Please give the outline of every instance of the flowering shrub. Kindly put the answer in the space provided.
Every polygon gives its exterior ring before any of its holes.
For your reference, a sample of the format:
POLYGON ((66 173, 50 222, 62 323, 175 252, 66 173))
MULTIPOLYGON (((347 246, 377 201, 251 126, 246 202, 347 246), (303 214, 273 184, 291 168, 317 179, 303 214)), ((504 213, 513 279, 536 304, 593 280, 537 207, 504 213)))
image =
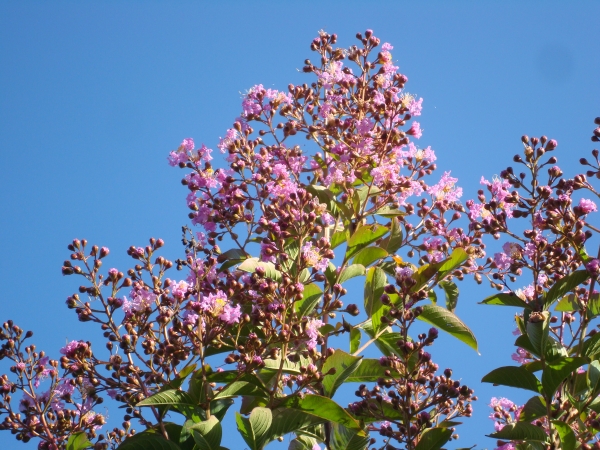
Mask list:
MULTIPOLYGON (((306 60, 303 71, 314 76, 314 82, 278 91, 254 85, 243 97, 241 114, 217 145, 229 164, 224 168, 212 166, 212 150, 188 137, 167 157, 170 165, 184 169, 190 220, 198 231, 183 227, 184 256, 173 263, 157 254, 165 242, 153 238, 147 247, 129 247, 134 268, 101 270, 109 251, 76 239, 70 244, 71 258, 63 264, 63 274, 83 276, 83 285, 66 302, 82 322, 96 322, 103 329, 107 351, 96 351, 91 342, 73 341, 60 350, 61 360, 52 360, 27 340, 33 337, 9 321, 3 325, 0 358, 12 361, 11 374, 0 378, 2 426, 24 442, 37 437, 40 449, 222 449, 222 419, 238 397, 237 427, 248 448, 257 450, 291 433, 290 449, 394 449, 436 450, 457 437, 458 420, 472 415, 473 390, 455 378, 451 369, 440 370, 428 351, 443 330, 476 350, 478 343, 469 328, 454 313, 459 293, 456 281, 468 276, 490 279, 499 292, 482 303, 520 306, 517 366, 494 370, 483 381, 530 389, 537 394, 522 408, 505 399, 491 401, 499 447, 588 445, 595 440, 598 338, 587 330, 596 313, 594 284, 600 264, 585 252, 587 217, 597 206, 585 197, 573 208, 570 195, 583 188, 597 194, 582 175, 567 181, 557 167, 551 167, 547 185, 540 185, 540 176, 543 154, 556 148, 556 141, 524 138, 526 159, 516 158, 533 174, 531 188, 509 168, 496 181, 481 180, 492 196, 461 204, 462 190, 448 171, 437 176, 434 150, 418 146, 422 101, 404 89, 407 79, 393 64, 391 44, 382 44, 368 29, 349 50, 335 47, 337 37, 321 31, 311 44, 319 63, 306 60), (125 408, 123 427, 99 434, 106 417, 96 412, 106 395, 125 408), (364 276, 364 303, 345 303, 347 281, 364 276), (482 236, 510 236, 502 251, 486 261, 482 236), (351 404, 339 405, 334 396, 344 383, 352 383, 357 393, 351 404), (510 219, 528 218, 533 225, 521 237, 507 228, 510 219), (525 269, 533 271, 533 284, 519 291, 510 288, 525 269), (426 333, 410 333, 417 319, 433 326, 426 333), (365 358, 363 352, 374 345, 382 357, 365 358), (560 319, 547 311, 558 303, 560 319), (143 428, 135 433, 133 419, 143 428), (541 383, 533 374, 542 370, 541 383)), ((590 172, 599 173, 598 160, 590 172)))

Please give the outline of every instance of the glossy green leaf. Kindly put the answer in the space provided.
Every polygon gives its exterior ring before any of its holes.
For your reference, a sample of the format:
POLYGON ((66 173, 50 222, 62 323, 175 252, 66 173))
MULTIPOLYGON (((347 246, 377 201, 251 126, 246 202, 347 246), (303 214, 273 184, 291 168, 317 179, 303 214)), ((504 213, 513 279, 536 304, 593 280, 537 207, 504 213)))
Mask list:
POLYGON ((83 450, 94 445, 89 441, 85 432, 79 432, 70 435, 66 445, 66 450, 83 450))
POLYGON ((388 252, 380 247, 374 246, 370 246, 361 250, 356 254, 354 258, 353 263, 362 265, 366 267, 377 261, 385 258, 388 256, 388 252))
POLYGON ((478 345, 475 337, 473 333, 456 315, 444 308, 436 305, 424 305, 422 313, 417 318, 431 324, 450 334, 452 336, 465 343, 476 351, 478 351, 478 345))
POLYGON ((439 268, 437 275, 437 280, 439 281, 443 279, 461 266, 468 259, 468 255, 464 249, 459 247, 459 248, 454 249, 449 258, 443 261, 439 268))
POLYGON ((319 442, 315 438, 307 436, 301 435, 292 440, 289 445, 288 450, 312 450, 319 442))
POLYGON ((118 450, 181 450, 178 445, 164 438, 163 436, 152 429, 149 429, 129 437, 119 445, 118 450))
POLYGON ((495 385, 509 386, 533 391, 537 393, 539 392, 539 382, 535 376, 524 368, 519 366, 505 366, 493 370, 482 378, 482 382, 492 383, 495 385))
POLYGON ((367 335, 374 343, 381 352, 386 356, 399 355, 399 350, 397 344, 398 340, 403 337, 399 332, 392 332, 388 329, 384 331, 380 331, 376 339, 374 339, 376 334, 373 328, 371 319, 360 325, 360 328, 364 330, 367 335))
POLYGON ((364 450, 367 448, 369 441, 369 436, 354 430, 349 429, 339 424, 333 423, 331 427, 330 441, 332 450, 364 450))
POLYGON ((538 427, 529 423, 521 422, 505 425, 500 431, 487 436, 498 439, 509 440, 532 440, 545 442, 548 437, 542 427, 538 427))
POLYGON ((361 332, 359 328, 355 327, 351 329, 350 334, 350 353, 353 354, 359 349, 361 340, 361 332))
POLYGON ((577 446, 577 439, 571 427, 567 424, 558 420, 553 420, 552 423, 558 432, 561 442, 561 450, 574 450, 577 446))
POLYGON ((363 359, 361 363, 346 380, 348 382, 358 382, 363 383, 370 382, 374 382, 381 378, 387 379, 385 372, 389 369, 381 365, 378 359, 363 359))
POLYGON ((591 320, 595 318, 600 315, 600 294, 596 293, 590 297, 590 298, 587 303, 587 316, 588 320, 591 320))
POLYGON ((265 262, 261 261, 257 258, 247 258, 243 263, 238 266, 238 269, 250 273, 254 273, 259 266, 265 271, 265 277, 277 281, 281 279, 281 272, 275 269, 275 265, 270 262, 265 262))
POLYGON ((390 228, 390 234, 382 241, 381 246, 383 248, 389 253, 392 254, 396 252, 402 245, 403 239, 403 234, 401 225, 398 219, 394 217, 391 221, 390 228))
POLYGON ((555 308, 556 311, 565 312, 571 312, 580 310, 579 302, 577 301, 577 297, 573 294, 569 294, 561 299, 557 304, 555 308))
POLYGON ((333 354, 326 359, 322 369, 324 376, 322 383, 324 394, 328 397, 332 398, 339 387, 361 364, 361 357, 353 356, 338 349, 333 354), (331 374, 327 374, 333 369, 335 373, 331 374))
POLYGON ((351 211, 342 203, 337 201, 334 194, 331 189, 324 186, 314 185, 306 185, 306 190, 312 194, 318 197, 319 201, 327 205, 327 210, 334 216, 338 216, 342 213, 345 217, 350 218, 351 216, 351 211))
POLYGON ((347 246, 346 257, 348 259, 357 254, 361 250, 382 237, 389 232, 388 228, 382 225, 374 224, 370 225, 360 225, 348 240, 347 246))
POLYGON ((600 354, 600 333, 596 333, 588 339, 583 343, 583 349, 582 354, 587 357, 591 359, 597 359, 600 354))
POLYGON ((181 405, 196 406, 197 402, 187 393, 176 389, 172 389, 163 392, 159 392, 143 400, 136 405, 139 406, 151 406, 174 405, 181 405))
POLYGON ((269 433, 271 427, 273 416, 270 409, 261 407, 253 408, 249 418, 245 418, 238 413, 236 413, 236 422, 239 430, 246 443, 249 445, 251 450, 262 450, 268 441, 269 433))
POLYGON ((347 411, 334 401, 326 397, 313 394, 307 394, 302 398, 295 396, 290 396, 284 399, 280 406, 287 409, 300 411, 304 414, 317 418, 324 421, 328 421, 342 425, 350 429, 359 431, 359 434, 365 434, 359 422, 352 417, 347 411))
POLYGON ((347 234, 345 230, 340 230, 342 231, 337 231, 333 233, 330 240, 331 248, 334 249, 345 242, 346 242, 347 238, 347 234))
POLYGON ((222 437, 222 427, 220 422, 215 416, 211 416, 208 420, 202 422, 196 423, 189 427, 196 445, 199 450, 219 450, 222 437))
POLYGON ((536 419, 541 418, 547 415, 546 403, 542 396, 534 396, 527 401, 523 407, 519 415, 519 421, 524 422, 530 423, 536 419))
POLYGON ((456 308, 459 295, 459 291, 457 285, 453 282, 446 280, 442 280, 444 281, 440 281, 439 285, 443 290, 445 294, 446 307, 449 311, 454 312, 455 308, 456 308))
POLYGON ((226 386, 219 392, 215 395, 214 399, 219 399, 233 397, 242 395, 246 395, 258 397, 268 397, 269 394, 265 387, 259 386, 255 383, 247 381, 236 381, 226 386))
POLYGON ((544 301, 544 309, 548 309, 555 302, 562 298, 569 292, 590 278, 590 273, 586 270, 578 270, 557 281, 553 286, 546 294, 544 301))
POLYGON ((529 308, 526 302, 513 293, 496 293, 480 302, 482 304, 494 305, 511 306, 515 306, 525 308, 529 308))
POLYGON ((304 286, 303 297, 301 300, 295 302, 294 307, 299 317, 303 317, 309 315, 314 309, 320 300, 323 293, 321 289, 318 285, 312 283, 304 286))
POLYGON ((544 354, 548 339, 549 334, 550 314, 548 311, 542 311, 542 320, 535 322, 529 320, 526 324, 527 335, 531 343, 537 354, 541 355, 544 354))
POLYGON ((438 450, 442 448, 448 441, 452 435, 452 431, 448 428, 439 428, 429 428, 422 432, 418 443, 414 450, 438 450))
POLYGON ((217 261, 222 264, 220 268, 222 270, 227 269, 235 265, 240 263, 250 256, 243 250, 237 248, 233 248, 223 253, 218 256, 217 261))
POLYGON ((364 292, 364 297, 365 311, 368 317, 371 318, 374 331, 377 333, 382 326, 381 319, 383 312, 387 309, 381 302, 380 298, 383 293, 384 286, 387 284, 387 276, 383 270, 377 267, 372 267, 367 271, 364 292))
POLYGON ((366 271, 365 267, 361 264, 353 264, 346 267, 340 274, 338 281, 339 284, 343 284, 346 281, 352 278, 365 275, 366 271))
POLYGON ((588 376, 590 385, 590 389, 592 396, 596 396, 600 391, 600 362, 596 361, 592 361, 589 365, 588 370, 588 376))
POLYGON ((538 356, 540 356, 539 352, 534 348, 527 335, 520 335, 522 336, 518 336, 516 340, 514 345, 518 347, 522 348, 532 354, 538 356))

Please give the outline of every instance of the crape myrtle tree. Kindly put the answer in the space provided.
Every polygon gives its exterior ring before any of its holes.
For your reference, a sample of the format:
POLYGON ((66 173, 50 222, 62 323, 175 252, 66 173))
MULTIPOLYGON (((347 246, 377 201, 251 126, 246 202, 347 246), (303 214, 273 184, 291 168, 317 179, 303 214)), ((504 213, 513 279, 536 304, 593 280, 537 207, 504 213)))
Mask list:
MULTIPOLYGON (((596 427, 600 428, 600 363, 600 343, 592 322, 600 312, 600 298, 594 287, 600 264, 586 252, 585 243, 595 230, 586 219, 597 206, 588 198, 598 194, 582 174, 567 180, 548 153, 556 148, 556 141, 523 137, 525 157, 514 157, 525 173, 508 168, 480 191, 478 200, 460 204, 462 191, 448 172, 437 174, 433 149, 419 147, 421 101, 405 90, 406 78, 393 63, 390 44, 382 44, 368 29, 351 48, 335 48, 337 37, 321 31, 311 43, 317 62, 305 61, 303 71, 312 76, 311 84, 289 85, 286 92, 255 86, 244 95, 241 114, 217 145, 228 161, 225 168, 212 166, 212 150, 187 138, 169 157, 169 164, 183 168, 192 228, 183 227, 184 255, 174 263, 157 254, 165 242, 153 238, 146 247, 129 247, 135 266, 125 271, 102 268, 110 251, 77 239, 69 244, 70 260, 64 262, 63 274, 83 276, 79 292, 66 299, 80 321, 100 324, 106 341, 100 344, 83 340, 67 343, 57 361, 29 342, 33 334, 8 321, 2 326, 0 358, 10 362, 10 373, 0 378, 2 427, 24 443, 36 439, 40 449, 223 449, 221 422, 237 397, 235 423, 248 448, 258 450, 291 433, 289 449, 398 449, 437 450, 458 438, 458 425, 472 414, 473 390, 459 381, 450 368, 440 369, 428 351, 442 330, 477 350, 475 336, 454 313, 458 298, 456 281, 472 275, 480 283, 486 277, 499 292, 482 303, 519 307, 516 366, 496 369, 482 381, 532 390, 533 398, 521 407, 505 399, 491 399, 498 448, 597 448, 596 427), (125 410, 122 427, 101 431, 106 418, 96 411, 107 396, 125 410), (364 281, 364 302, 348 295, 344 283, 353 278, 364 281), (486 260, 483 238, 503 239, 502 251, 486 260), (341 405, 337 390, 350 382, 357 396, 341 405), (423 333, 414 332, 416 319, 431 325, 423 333), (573 207, 573 195, 578 189, 589 194, 573 207), (364 358, 365 349, 373 347, 382 357, 364 358), (531 273, 532 284, 522 289, 523 277, 531 273)), ((588 176, 599 174, 598 159, 590 165, 588 176)))

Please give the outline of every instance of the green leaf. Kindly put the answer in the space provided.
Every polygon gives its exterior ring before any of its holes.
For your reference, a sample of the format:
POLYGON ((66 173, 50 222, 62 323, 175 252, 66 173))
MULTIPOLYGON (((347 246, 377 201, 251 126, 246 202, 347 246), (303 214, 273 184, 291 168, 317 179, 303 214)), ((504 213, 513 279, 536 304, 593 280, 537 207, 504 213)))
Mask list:
POLYGON ((180 450, 179 446, 173 442, 166 440, 163 436, 152 429, 149 429, 129 437, 119 445, 118 450, 180 450))
POLYGON ((388 328, 380 332, 380 333, 375 340, 376 335, 371 320, 368 320, 359 325, 371 339, 374 339, 374 343, 381 352, 386 356, 394 355, 399 356, 399 350, 396 342, 404 336, 400 333, 388 331, 392 328, 388 328))
POLYGON ((322 374, 326 374, 332 369, 336 370, 334 374, 324 375, 322 383, 324 394, 332 399, 336 391, 353 372, 360 366, 362 357, 353 356, 338 349, 326 359, 322 369, 322 374))
POLYGON ((350 353, 352 354, 356 352, 359 348, 361 339, 361 332, 359 328, 355 327, 351 329, 350 334, 350 353))
POLYGON ((600 333, 596 333, 588 339, 583 343, 583 347, 582 354, 587 357, 591 359, 596 359, 599 354, 600 356, 600 333))
POLYGON ((299 317, 303 317, 309 315, 313 311, 315 307, 321 299, 323 293, 321 289, 318 285, 312 283, 304 286, 303 297, 300 301, 295 302, 294 307, 299 317))
POLYGON ((465 343, 476 351, 478 351, 478 345, 475 337, 473 333, 456 315, 444 308, 436 305, 423 305, 423 311, 417 318, 431 324, 450 334, 454 337, 465 343))
POLYGON ((499 431, 488 436, 498 439, 511 440, 523 440, 546 441, 548 436, 546 434, 543 428, 524 422, 518 422, 516 423, 508 424, 499 431))
POLYGON ((438 272, 439 268, 444 262, 439 262, 432 264, 425 264, 421 266, 413 273, 412 278, 415 280, 416 284, 411 288, 411 292, 416 292, 423 288, 438 272))
POLYGON ((514 345, 518 347, 522 348, 532 354, 537 356, 541 356, 538 352, 533 346, 530 341, 527 335, 523 334, 523 335, 517 337, 517 338, 514 345))
POLYGON ((338 284, 342 284, 346 281, 352 278, 365 275, 366 271, 365 267, 361 264, 353 264, 346 267, 341 273, 338 280, 338 284))
POLYGON ((383 293, 384 286, 387 284, 387 276, 383 270, 377 267, 372 267, 367 272, 364 292, 365 310, 367 317, 371 318, 374 331, 377 333, 382 326, 381 317, 386 309, 381 302, 380 298, 383 293))
POLYGON ((176 389, 171 389, 166 391, 157 393, 143 400, 136 405, 139 406, 161 406, 165 405, 184 406, 196 406, 197 402, 187 393, 176 389))
POLYGON ((459 291, 457 285, 453 282, 445 280, 444 281, 440 281, 439 286, 444 290, 446 302, 446 307, 449 311, 454 312, 455 308, 456 308, 459 295, 459 291))
POLYGON ((493 370, 482 378, 482 382, 492 383, 495 385, 509 386, 533 391, 539 394, 539 382, 535 376, 524 368, 519 366, 505 366, 493 370))
POLYGON ((592 396, 596 396, 600 390, 600 362, 596 361, 592 361, 589 365, 588 370, 588 376, 590 384, 590 389, 592 396))
POLYGON ((253 409, 249 418, 245 418, 238 413, 236 413, 236 422, 239 430, 246 443, 249 445, 251 450, 261 450, 266 445, 273 418, 271 410, 267 408, 258 407, 253 409))
POLYGON ((515 306, 525 308, 529 308, 526 302, 513 293, 498 293, 486 298, 479 304, 497 305, 510 306, 515 306))
POLYGON ((331 427, 331 436, 330 440, 332 449, 337 450, 363 450, 367 448, 369 441, 369 435, 359 435, 359 432, 355 430, 351 430, 341 425, 334 423, 331 427))
POLYGON ((437 280, 438 282, 443 279, 448 275, 458 268, 468 259, 468 255, 463 248, 458 247, 451 253, 450 257, 443 261, 439 268, 437 276, 437 280))
POLYGON ((358 382, 363 383, 376 381, 380 378, 389 379, 385 374, 388 369, 380 364, 378 359, 363 359, 361 363, 346 380, 346 382, 358 382))
POLYGON ((346 242, 347 238, 347 234, 345 230, 334 232, 330 240, 331 248, 333 249, 346 242))
POLYGON ((382 241, 381 246, 383 248, 390 254, 394 253, 402 246, 403 238, 402 228, 398 219, 394 217, 391 221, 390 231, 390 235, 388 236, 382 241))
POLYGON ((315 444, 320 443, 315 438, 307 436, 301 435, 292 440, 289 445, 288 450, 312 450, 315 444))
POLYGON ((569 312, 578 311, 580 308, 577 298, 574 294, 569 294, 561 299, 557 304, 554 311, 569 312))
POLYGON ((420 440, 414 450, 437 450, 441 449, 444 444, 449 440, 452 434, 451 430, 447 428, 434 428, 430 428, 421 433, 420 440))
POLYGON ((576 357, 565 357, 553 362, 551 365, 547 365, 542 372, 542 386, 548 398, 552 397, 561 383, 576 369, 587 363, 586 358, 576 357))
POLYGON ((258 397, 267 398, 269 394, 267 390, 262 386, 260 386, 253 382, 245 381, 236 381, 226 386, 219 392, 215 395, 215 399, 228 398, 242 395, 246 395, 258 397))
POLYGON ((348 240, 346 254, 346 260, 357 254, 361 250, 382 237, 389 232, 388 228, 382 225, 374 224, 369 225, 360 225, 348 240))
POLYGON ((592 295, 588 301, 587 306, 587 316, 588 320, 591 320, 599 315, 600 315, 600 294, 596 293, 594 294, 592 294, 592 295))
POLYGON ((544 300, 544 309, 547 310, 554 302, 563 297, 569 292, 590 278, 590 273, 586 270, 578 270, 557 281, 547 293, 544 300))
POLYGON ((374 214, 379 215, 383 217, 390 218, 407 215, 406 214, 406 212, 404 212, 396 208, 395 208, 388 206, 384 206, 371 213, 374 214))
POLYGON ((193 438, 199 450, 219 450, 222 437, 222 427, 220 422, 215 416, 211 416, 208 420, 202 422, 196 423, 189 427, 189 429, 192 433, 193 438))
POLYGON ((250 273, 254 273, 259 266, 265 271, 265 277, 277 281, 281 280, 281 272, 275 269, 275 265, 270 262, 265 262, 261 261, 257 258, 248 258, 243 263, 238 266, 238 269, 250 273))
POLYGON ((547 412, 545 400, 540 396, 534 396, 528 400, 521 411, 519 417, 519 421, 531 423, 532 421, 547 415, 547 412))
POLYGON ((538 314, 542 314, 542 320, 536 322, 532 322, 530 317, 526 324, 527 335, 533 347, 538 355, 544 355, 549 335, 550 315, 549 311, 544 311, 538 314))
POLYGON ((574 450, 577 446, 577 440, 573 431, 571 427, 567 424, 558 420, 553 420, 552 422, 557 430, 560 437, 561 443, 561 450, 574 450))
POLYGON ((354 419, 347 411, 334 401, 326 397, 313 394, 307 394, 302 398, 295 396, 289 396, 283 400, 280 406, 290 410, 297 410, 307 415, 318 419, 324 422, 328 421, 342 425, 350 429, 359 431, 359 434, 363 435, 365 434, 359 422, 354 419))
POLYGON ((243 261, 249 257, 247 253, 240 249, 234 248, 225 252, 218 256, 217 261, 222 264, 220 269, 223 270, 227 269, 243 261))
POLYGON ((86 432, 78 432, 70 435, 66 446, 66 450, 83 450, 94 445, 88 440, 86 432))
POLYGON ((371 246, 363 249, 358 252, 354 258, 353 263, 356 264, 360 264, 367 267, 374 262, 382 259, 388 256, 388 252, 380 247, 375 246, 371 247, 371 246))
POLYGON ((331 189, 324 186, 314 185, 308 185, 305 187, 307 191, 314 195, 316 195, 321 203, 325 203, 329 212, 335 217, 341 214, 348 218, 351 217, 351 211, 342 203, 337 201, 335 195, 331 190, 331 189))

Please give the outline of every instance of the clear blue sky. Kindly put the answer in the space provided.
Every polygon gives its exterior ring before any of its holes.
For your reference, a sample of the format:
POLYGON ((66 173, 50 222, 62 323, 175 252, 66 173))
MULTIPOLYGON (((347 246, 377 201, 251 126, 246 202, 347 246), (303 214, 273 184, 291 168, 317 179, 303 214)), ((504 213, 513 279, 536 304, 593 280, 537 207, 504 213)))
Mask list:
MULTIPOLYGON (((0 1, 0 234, 0 290, 1 320, 11 318, 24 328, 35 330, 37 344, 56 357, 65 340, 89 338, 92 327, 80 325, 63 301, 79 287, 77 278, 61 277, 60 264, 69 255, 66 246, 75 236, 110 247, 112 254, 105 264, 123 269, 131 266, 125 252, 129 245, 145 245, 149 236, 162 237, 167 243, 165 255, 173 260, 182 254, 179 232, 187 217, 180 171, 168 167, 165 156, 187 136, 214 148, 240 111, 240 93, 257 83, 280 89, 312 79, 296 70, 311 56, 308 45, 319 29, 338 34, 341 45, 353 45, 355 33, 371 27, 377 36, 395 46, 393 55, 408 80, 407 90, 424 98, 421 143, 437 150, 439 170, 451 170, 465 191, 464 200, 475 197, 481 175, 490 178, 511 163, 513 154, 520 151, 520 135, 547 135, 559 141, 558 162, 571 175, 579 171, 577 160, 589 154, 593 118, 600 115, 600 2, 515 1, 407 2, 174 2, 140 1, 68 2, 0 1)), ((482 436, 492 431, 487 404, 491 396, 506 396, 522 402, 528 395, 478 383, 483 375, 497 366, 512 364, 512 310, 475 304, 490 293, 488 286, 475 290, 470 283, 462 284, 458 312, 479 338, 481 356, 450 338, 432 349, 434 359, 476 390, 475 417, 459 428, 458 447, 494 447, 494 441, 482 436)), ((25 448, 4 431, 0 436, 0 448, 25 448)), ((233 449, 245 447, 227 430, 223 444, 233 449)))

